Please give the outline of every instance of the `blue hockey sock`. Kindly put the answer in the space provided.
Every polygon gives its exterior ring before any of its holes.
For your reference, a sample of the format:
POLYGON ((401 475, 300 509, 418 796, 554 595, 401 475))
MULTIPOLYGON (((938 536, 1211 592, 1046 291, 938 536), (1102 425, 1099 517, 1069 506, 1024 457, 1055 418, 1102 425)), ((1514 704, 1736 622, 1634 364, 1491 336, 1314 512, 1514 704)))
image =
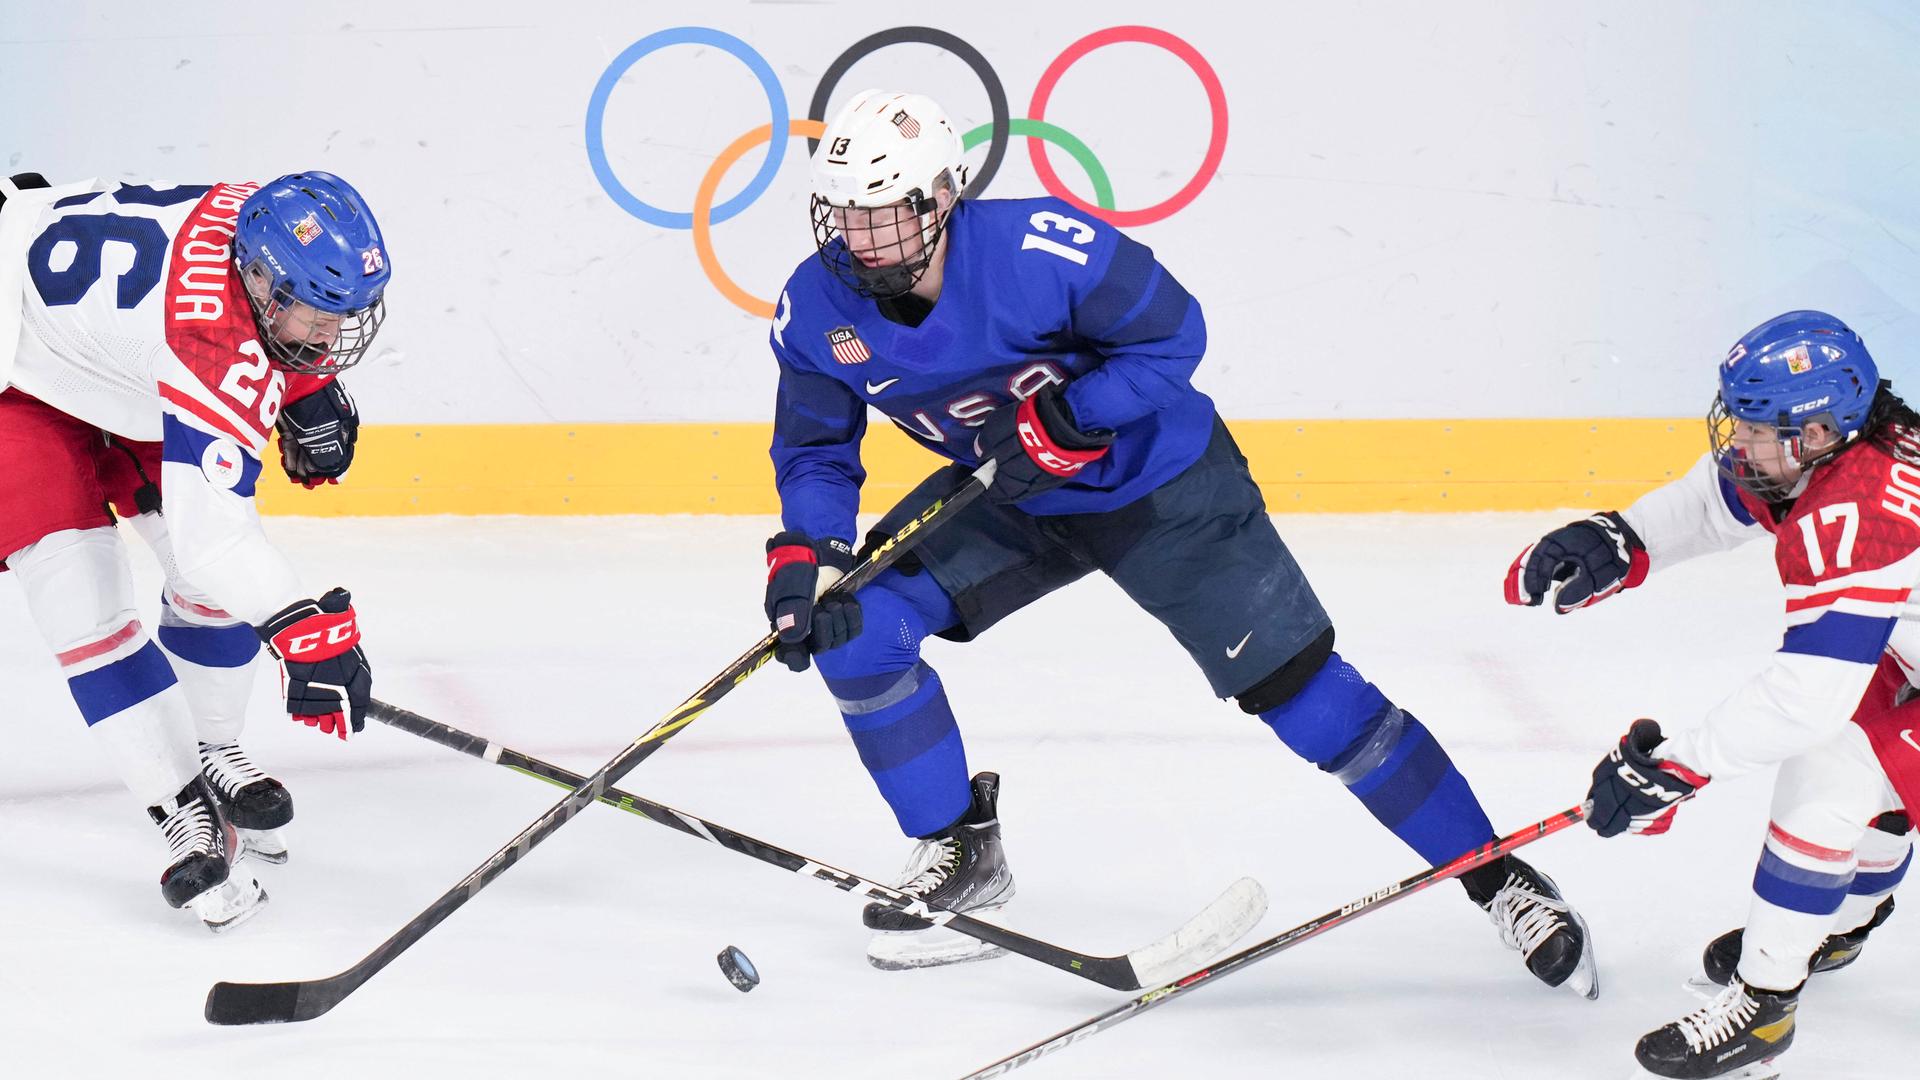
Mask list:
POLYGON ((1397 707, 1336 653, 1294 698, 1259 715, 1294 752, 1340 779, 1372 815, 1432 865, 1439 865, 1494 838, 1493 828, 1472 790, 1433 735, 1416 718, 1397 707))
POLYGON ((844 647, 816 655, 816 663, 834 697, 861 758, 905 835, 922 838, 944 830, 968 811, 972 799, 967 762, 961 735, 937 673, 918 657, 923 637, 957 621, 958 615, 928 575, 906 576, 890 571, 859 593, 866 629, 844 647))

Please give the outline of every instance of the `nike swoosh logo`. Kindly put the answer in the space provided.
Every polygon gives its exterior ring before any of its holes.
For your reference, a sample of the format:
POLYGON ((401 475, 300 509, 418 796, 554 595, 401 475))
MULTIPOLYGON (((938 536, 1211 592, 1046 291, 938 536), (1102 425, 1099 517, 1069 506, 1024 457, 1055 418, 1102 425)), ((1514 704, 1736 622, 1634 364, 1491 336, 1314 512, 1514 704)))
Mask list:
POLYGON ((1901 735, 1902 739, 1915 749, 1916 751, 1920 751, 1920 742, 1916 742, 1914 738, 1914 729, 1907 729, 1901 735))
POLYGON ((1226 650, 1226 656, 1230 659, 1235 659, 1243 650, 1245 646, 1250 639, 1252 631, 1250 631, 1236 645, 1226 650))
POLYGON ((899 377, 895 377, 876 383, 868 380, 865 384, 866 392, 871 395, 876 395, 881 393, 899 381, 899 377))

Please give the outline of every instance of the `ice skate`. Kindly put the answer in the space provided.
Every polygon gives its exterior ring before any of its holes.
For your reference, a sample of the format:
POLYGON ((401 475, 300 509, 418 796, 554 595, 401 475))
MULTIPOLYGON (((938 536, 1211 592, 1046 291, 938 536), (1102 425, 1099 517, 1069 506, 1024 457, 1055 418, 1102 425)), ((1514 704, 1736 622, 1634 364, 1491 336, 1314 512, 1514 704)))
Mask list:
MULTIPOLYGON (((1842 933, 1829 935, 1811 956, 1809 970, 1813 974, 1833 971, 1848 966, 1858 958, 1871 931, 1886 922, 1894 910, 1894 899, 1889 895, 1877 906, 1871 919, 1861 927, 1842 933)), ((1706 949, 1703 955, 1704 986, 1690 982, 1690 988, 1702 989, 1711 997, 1715 987, 1727 986, 1736 974, 1742 950, 1744 929, 1735 929, 1715 939, 1706 949)))
POLYGON ((1473 897, 1488 913, 1506 945, 1522 952, 1528 970, 1549 986, 1565 986, 1588 999, 1598 998, 1598 977, 1591 937, 1586 921, 1563 898, 1550 878, 1511 854, 1506 857, 1507 876, 1504 884, 1489 898, 1473 897))
POLYGON ((255 915, 268 897, 249 871, 235 871, 229 859, 237 844, 230 827, 222 820, 204 778, 196 778, 170 799, 147 811, 166 836, 173 859, 161 879, 162 896, 171 907, 191 909, 214 933, 226 931, 255 915))
POLYGON ((198 745, 202 768, 222 814, 237 832, 242 856, 280 865, 287 861, 288 852, 280 829, 292 820, 293 806, 290 795, 279 781, 254 765, 237 743, 202 743, 198 745))
POLYGON ((1771 1080, 1781 1074, 1773 1062, 1792 1045, 1799 988, 1778 992, 1749 988, 1736 977, 1715 999, 1699 1009, 1642 1037, 1634 1052, 1641 1076, 1673 1080, 1771 1080))
MULTIPOLYGON (((953 828, 933 838, 919 841, 895 888, 953 911, 976 915, 1002 908, 1014 895, 1014 882, 1005 862, 997 816, 998 775, 981 772, 972 781, 973 801, 970 810, 953 828)), ((944 928, 877 902, 866 907, 862 923, 875 932, 868 948, 869 963, 882 970, 901 970, 986 959, 1003 954, 1000 948, 944 928)))

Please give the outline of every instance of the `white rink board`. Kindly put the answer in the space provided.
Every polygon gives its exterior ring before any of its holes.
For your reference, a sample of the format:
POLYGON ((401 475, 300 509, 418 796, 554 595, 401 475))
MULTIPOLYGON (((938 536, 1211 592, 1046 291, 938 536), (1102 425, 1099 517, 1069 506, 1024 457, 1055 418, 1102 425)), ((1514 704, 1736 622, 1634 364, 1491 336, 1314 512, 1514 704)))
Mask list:
MULTIPOLYGON (((1896 381, 1920 346, 1920 203, 1913 199, 1912 133, 1920 128, 1920 14, 1902 0, 1700 4, 1371 2, 1265 4, 984 0, 923 10, 864 3, 453 0, 343 1, 308 11, 234 0, 176 8, 131 0, 8 4, 0 37, 0 100, 32 102, 6 114, 0 168, 200 183, 326 167, 362 188, 386 230, 395 278, 375 358, 350 378, 373 424, 764 421, 775 389, 765 322, 728 304, 700 271, 688 231, 649 224, 620 209, 588 164, 588 101, 622 51, 659 30, 695 24, 731 34, 765 58, 793 116, 803 116, 828 64, 866 35, 901 25, 931 25, 973 44, 998 73, 1013 118, 1025 118, 1043 71, 1075 41, 1114 25, 1147 24, 1187 41, 1220 77, 1230 120, 1219 172, 1188 208, 1135 231, 1204 305, 1212 348, 1196 379, 1231 418, 1697 416, 1709 401, 1708 363, 1750 326, 1792 307, 1828 307, 1860 330, 1896 381)), ((609 94, 601 138, 611 170, 637 198, 683 213, 719 150, 771 116, 763 90, 743 63, 717 48, 675 45, 636 62, 609 94)), ((1044 114, 1093 149, 1125 210, 1174 196, 1205 159, 1210 110, 1199 80, 1172 54, 1142 43, 1098 48, 1065 70, 1044 114)), ((767 301, 810 250, 804 140, 789 140, 766 193, 713 231, 718 262, 744 289, 767 301)), ((867 85, 906 84, 939 97, 964 130, 991 120, 981 81, 951 54, 904 44, 858 61, 829 100, 832 109, 867 85)), ((1042 194, 1024 139, 1013 140, 989 196, 1042 194)), ((765 152, 753 149, 717 187, 722 202, 747 187, 765 152)), ((1056 148, 1049 157, 1069 190, 1092 195, 1079 166, 1056 148)))
MULTIPOLYGON (((1112 1005, 1119 996, 1022 959, 887 975, 866 967, 856 902, 833 890, 613 811, 589 810, 330 1014, 305 1026, 215 1030, 199 1014, 211 982, 321 977, 352 964, 554 801, 554 789, 379 727, 343 746, 280 719, 263 675, 248 744, 296 793, 292 863, 262 871, 273 902, 252 924, 217 939, 160 902, 158 834, 107 774, 26 617, 18 588, 0 576, 0 717, 12 744, 0 764, 0 1047, 5 1076, 175 1076, 229 1067, 281 1078, 585 1075, 752 1078, 956 1076, 1112 1005), (746 950, 766 981, 745 997, 727 986, 713 958, 728 943, 746 950)), ((1242 873, 1262 879, 1273 898, 1262 938, 1413 872, 1417 862, 1349 797, 1207 689, 1171 640, 1104 581, 1069 588, 967 647, 931 644, 977 767, 1003 773, 1005 836, 1021 890, 1006 923, 1090 952, 1117 952, 1159 937, 1242 873), (1061 655, 1048 644, 1075 627, 1098 627, 1099 643, 1061 655)), ((1716 783, 1659 839, 1557 835, 1529 851, 1590 918, 1603 970, 1599 1002, 1539 989, 1452 884, 1406 900, 1030 1067, 1032 1078, 1404 1076, 1452 1080, 1624 1077, 1637 1035, 1695 1004, 1680 988, 1707 939, 1742 920, 1771 780, 1765 776, 1716 783)), ((310 583, 353 587, 382 698, 584 772, 598 766, 758 635, 761 544, 772 522, 748 518, 452 519, 269 522, 310 583)), ((1280 524, 1340 626, 1342 652, 1438 733, 1503 828, 1516 828, 1578 800, 1595 761, 1635 714, 1683 725, 1760 664, 1777 639, 1776 591, 1765 545, 1664 573, 1642 590, 1570 618, 1504 607, 1497 584, 1515 549, 1563 515, 1462 515, 1443 517, 1285 517, 1280 524)), ((629 776, 630 789, 871 877, 889 878, 907 852, 814 677, 765 669, 629 776)), ((1920 1056, 1917 922, 1898 915, 1851 970, 1816 982, 1804 1002, 1789 1078, 1895 1080, 1920 1056)), ((149 559, 136 553, 143 598, 159 592, 149 559)))

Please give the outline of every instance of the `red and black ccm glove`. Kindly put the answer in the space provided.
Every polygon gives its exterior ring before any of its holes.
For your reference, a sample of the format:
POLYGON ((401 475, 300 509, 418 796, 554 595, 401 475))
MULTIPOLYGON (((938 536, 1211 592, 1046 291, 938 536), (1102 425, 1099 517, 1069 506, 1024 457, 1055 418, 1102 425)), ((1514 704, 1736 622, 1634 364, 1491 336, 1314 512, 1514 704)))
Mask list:
POLYGON ((775 657, 796 673, 809 668, 812 654, 842 646, 860 633, 863 621, 859 601, 851 596, 835 596, 821 600, 819 595, 851 570, 854 561, 850 543, 835 538, 817 541, 798 531, 783 531, 768 541, 768 574, 764 606, 772 629, 779 637, 775 657))
POLYGON ((994 460, 999 463, 988 498, 999 503, 1017 502, 1063 485, 1107 452, 1114 435, 1107 431, 1081 432, 1058 385, 1049 384, 1025 400, 993 410, 988 415, 974 443, 974 452, 979 461, 994 460))
POLYGON ((315 600, 302 600, 288 606, 255 630, 275 657, 283 662, 286 705, 293 719, 344 740, 349 737, 349 717, 352 732, 361 732, 371 696, 371 668, 359 643, 360 637, 349 592, 337 587, 315 600))
POLYGON ((1649 558, 1645 545, 1620 514, 1606 511, 1553 530, 1521 552, 1510 567, 1503 586, 1508 604, 1537 607, 1552 592, 1554 611, 1563 614, 1591 605, 1644 582, 1649 570, 1649 558))
POLYGON ((1596 766, 1588 795, 1591 807, 1586 823, 1603 838, 1626 832, 1642 835, 1659 835, 1669 830, 1679 803, 1691 797, 1710 780, 1677 762, 1657 759, 1652 754, 1664 742, 1659 722, 1644 718, 1635 721, 1615 749, 1596 766))

